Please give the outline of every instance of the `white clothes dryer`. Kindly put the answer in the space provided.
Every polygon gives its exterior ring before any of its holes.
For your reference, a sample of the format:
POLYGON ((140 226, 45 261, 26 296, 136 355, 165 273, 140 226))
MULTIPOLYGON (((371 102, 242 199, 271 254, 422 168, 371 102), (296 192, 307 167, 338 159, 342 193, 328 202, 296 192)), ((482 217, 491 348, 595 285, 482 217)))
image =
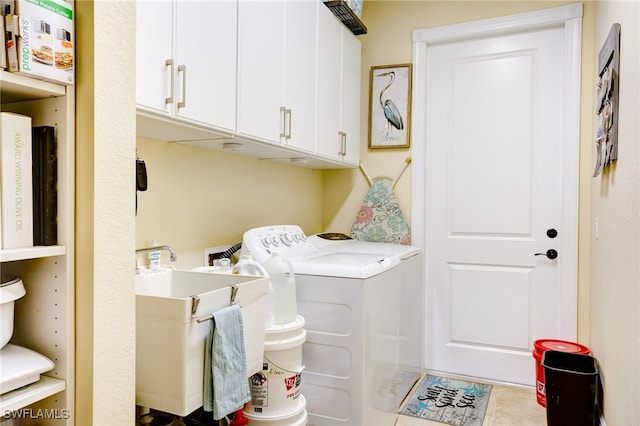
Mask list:
POLYGON ((295 275, 298 313, 305 318, 307 338, 303 346, 303 361, 305 368, 302 378, 301 393, 305 396, 309 423, 313 425, 362 425, 367 424, 394 425, 397 416, 399 405, 422 371, 423 339, 424 280, 422 271, 423 255, 421 248, 394 244, 356 241, 342 234, 328 233, 308 236, 296 225, 279 225, 251 229, 244 234, 242 247, 243 253, 249 252, 258 262, 263 262, 275 251, 281 252, 292 263, 295 275))

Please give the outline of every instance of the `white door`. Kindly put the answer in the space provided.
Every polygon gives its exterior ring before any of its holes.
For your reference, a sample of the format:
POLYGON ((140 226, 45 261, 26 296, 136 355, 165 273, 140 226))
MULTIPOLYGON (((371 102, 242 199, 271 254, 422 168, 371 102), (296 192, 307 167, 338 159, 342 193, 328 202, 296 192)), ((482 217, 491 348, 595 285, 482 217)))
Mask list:
POLYGON ((425 62, 417 61, 419 88, 425 91, 423 108, 419 108, 413 120, 426 120, 413 144, 424 144, 424 150, 414 151, 414 171, 417 153, 424 172, 414 175, 414 194, 424 187, 423 194, 415 201, 424 203, 416 219, 423 222, 417 228, 426 250, 426 369, 503 381, 533 385, 535 377, 534 361, 531 354, 533 341, 539 338, 576 339, 577 199, 577 133, 566 128, 579 125, 570 116, 575 111, 567 106, 579 100, 566 98, 576 81, 568 76, 575 67, 567 52, 568 29, 564 23, 539 28, 513 28, 499 34, 473 34, 425 46, 425 62))

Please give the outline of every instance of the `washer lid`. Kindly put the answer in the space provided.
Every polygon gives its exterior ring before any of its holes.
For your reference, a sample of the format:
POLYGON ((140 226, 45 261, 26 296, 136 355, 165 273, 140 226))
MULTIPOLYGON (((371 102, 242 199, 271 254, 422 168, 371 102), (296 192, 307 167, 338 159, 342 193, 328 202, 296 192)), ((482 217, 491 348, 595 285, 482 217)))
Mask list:
POLYGON ((311 254, 290 257, 288 260, 293 264, 294 274, 365 279, 374 276, 394 267, 400 263, 399 257, 376 253, 319 251, 311 254))
POLYGON ((387 256, 392 255, 399 257, 401 259, 409 258, 414 256, 422 251, 419 247, 392 243, 376 242, 357 240, 349 238, 345 239, 335 238, 326 238, 322 236, 326 234, 318 234, 308 237, 308 241, 314 246, 321 250, 334 251, 356 252, 363 253, 373 253, 382 254, 387 256))

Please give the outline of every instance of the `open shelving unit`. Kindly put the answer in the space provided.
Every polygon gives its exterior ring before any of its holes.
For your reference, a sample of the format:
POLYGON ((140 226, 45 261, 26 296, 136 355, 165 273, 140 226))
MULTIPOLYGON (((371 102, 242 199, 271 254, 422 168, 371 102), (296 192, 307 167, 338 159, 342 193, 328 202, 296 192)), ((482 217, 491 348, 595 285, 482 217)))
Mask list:
POLYGON ((0 111, 16 113, 32 117, 32 126, 55 126, 57 153, 58 244, 51 246, 37 246, 20 248, 0 249, 0 266, 3 271, 20 277, 26 290, 26 295, 15 301, 15 319, 13 335, 10 343, 31 349, 49 358, 55 365, 53 369, 40 375, 40 380, 28 385, 0 395, 0 414, 10 416, 12 412, 23 416, 19 424, 36 424, 59 425, 74 424, 75 341, 74 326, 74 188, 75 112, 74 87, 55 84, 25 76, 0 70, 0 111))

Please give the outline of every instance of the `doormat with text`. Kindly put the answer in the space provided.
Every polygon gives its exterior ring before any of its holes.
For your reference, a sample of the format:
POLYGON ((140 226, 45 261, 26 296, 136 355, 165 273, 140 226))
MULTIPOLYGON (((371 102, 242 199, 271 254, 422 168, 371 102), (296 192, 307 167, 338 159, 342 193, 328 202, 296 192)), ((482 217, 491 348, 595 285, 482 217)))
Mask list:
POLYGON ((427 374, 407 398, 399 414, 436 421, 457 426, 481 426, 484 418, 492 386, 493 385, 443 377, 427 374))

